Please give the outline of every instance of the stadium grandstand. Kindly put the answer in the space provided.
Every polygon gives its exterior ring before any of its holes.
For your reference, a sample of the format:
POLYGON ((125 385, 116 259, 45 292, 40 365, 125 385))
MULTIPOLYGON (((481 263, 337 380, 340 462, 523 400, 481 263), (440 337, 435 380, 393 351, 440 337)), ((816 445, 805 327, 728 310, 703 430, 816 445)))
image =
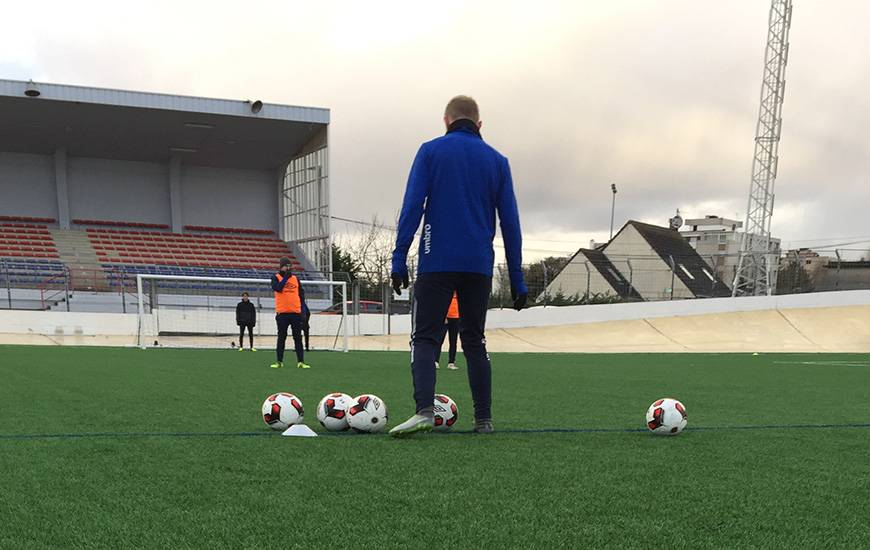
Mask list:
MULTIPOLYGON (((281 256, 290 256, 294 269, 303 279, 322 280, 331 272, 327 109, 271 104, 257 100, 239 101, 7 80, 0 80, 0 278, 5 284, 4 307, 19 309, 58 309, 90 311, 126 311, 136 287, 135 274, 267 279, 281 256)), ((192 283, 177 283, 180 288, 196 289, 192 283)))

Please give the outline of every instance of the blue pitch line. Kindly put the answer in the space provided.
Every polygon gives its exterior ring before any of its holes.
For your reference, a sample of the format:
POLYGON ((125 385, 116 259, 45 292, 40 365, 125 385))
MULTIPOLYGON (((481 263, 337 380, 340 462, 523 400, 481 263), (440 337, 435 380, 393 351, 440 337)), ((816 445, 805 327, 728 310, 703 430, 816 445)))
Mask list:
MULTIPOLYGON (((746 430, 793 429, 809 429, 870 428, 870 423, 866 424, 855 423, 857 424, 827 424, 815 425, 811 424, 777 425, 731 426, 720 426, 696 427, 686 428, 690 431, 713 431, 746 430)), ((647 432, 647 428, 530 428, 528 429, 518 429, 496 430, 496 433, 520 434, 535 433, 634 433, 647 432)), ((473 430, 460 430, 456 431, 444 432, 444 435, 459 434, 473 434, 473 430)), ((339 433, 328 433, 328 435, 343 435, 339 433)))
MULTIPOLYGON (((275 437, 280 435, 277 431, 262 432, 134 432, 130 433, 116 432, 106 432, 67 434, 0 434, 0 440, 22 440, 108 438, 180 437, 275 437)), ((851 423, 849 424, 793 424, 771 425, 721 426, 710 426, 690 427, 689 431, 767 430, 786 429, 870 429, 870 423, 851 423)), ((497 430, 495 434, 518 434, 563 433, 571 434, 582 433, 637 433, 648 432, 645 428, 529 428, 527 429, 515 429, 497 430)), ((354 432, 322 432, 319 436, 355 436, 354 432)), ((475 433, 470 430, 455 430, 436 435, 465 435, 475 433)))
MULTIPOLYGON (((776 425, 719 426, 703 426, 686 428, 690 431, 718 431, 741 430, 799 429, 870 428, 870 424, 854 423, 856 424, 822 424, 818 425, 810 424, 776 425)), ((647 432, 647 428, 542 428, 540 429, 521 429, 499 430, 496 433, 628 433, 647 432)), ((474 433, 470 430, 452 433, 474 433)))
POLYGON ((71 439, 98 438, 102 437, 111 438, 155 437, 252 437, 271 436, 278 432, 158 432, 132 432, 128 433, 120 432, 96 432, 94 433, 60 434, 6 434, 0 435, 0 440, 23 440, 46 439, 71 439))

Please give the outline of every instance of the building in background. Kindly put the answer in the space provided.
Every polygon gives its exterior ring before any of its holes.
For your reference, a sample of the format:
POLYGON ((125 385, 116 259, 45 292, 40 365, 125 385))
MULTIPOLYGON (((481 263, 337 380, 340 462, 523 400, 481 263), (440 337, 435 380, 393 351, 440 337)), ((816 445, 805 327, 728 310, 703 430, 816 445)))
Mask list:
POLYGON ((710 266, 677 230, 634 221, 629 221, 603 250, 614 265, 627 267, 631 272, 630 282, 645 300, 656 300, 676 298, 715 297, 730 296, 730 289, 714 273, 710 266))
POLYGON ((795 258, 802 268, 812 280, 820 279, 820 273, 824 271, 826 266, 832 261, 836 261, 835 257, 821 255, 817 252, 808 248, 802 248, 794 250, 789 250, 785 257, 789 259, 795 258))
MULTIPOLYGON (((568 262, 547 287, 544 292, 548 297, 547 302, 554 301, 558 302, 560 297, 568 299, 597 296, 616 296, 629 300, 640 300, 641 296, 632 286, 623 273, 619 271, 607 257, 601 249, 587 249, 581 248, 568 262)), ((545 301, 539 297, 538 301, 545 301)))
POLYGON ((605 293, 629 299, 655 300, 730 296, 730 290, 714 273, 712 268, 678 231, 635 221, 628 221, 607 245, 598 245, 594 250, 584 249, 578 251, 547 287, 546 292, 550 295, 578 296, 605 293))
POLYGON ((91 226, 105 227, 107 222, 174 234, 213 232, 264 232, 286 242, 309 271, 324 273, 331 271, 328 154, 329 109, 264 103, 260 101, 231 100, 9 80, 0 80, 0 182, 3 192, 0 216, 42 218, 59 231, 81 231, 91 226))
POLYGON ((184 96, 0 79, 0 286, 5 292, 4 306, 17 309, 49 309, 59 306, 72 311, 129 310, 124 294, 135 288, 135 274, 194 277, 266 278, 273 273, 278 257, 290 257, 294 271, 308 279, 329 278, 331 269, 328 147, 329 109, 236 100, 184 96))
POLYGON ((870 280, 870 262, 864 259, 856 260, 846 260, 835 255, 824 254, 809 248, 801 248, 787 251, 782 260, 781 276, 778 282, 778 290, 782 293, 791 293, 848 290, 866 289, 870 280))
MULTIPOLYGON (((680 233, 694 250, 711 265, 717 278, 726 282, 730 285, 733 281, 737 268, 743 232, 738 230, 743 227, 743 222, 714 215, 709 215, 702 218, 686 219, 680 233)), ((781 244, 779 238, 771 238, 771 252, 775 257, 779 257, 781 244)), ((770 275, 772 281, 776 281, 776 272, 770 275)), ((761 238, 754 235, 749 235, 750 239, 761 238)))

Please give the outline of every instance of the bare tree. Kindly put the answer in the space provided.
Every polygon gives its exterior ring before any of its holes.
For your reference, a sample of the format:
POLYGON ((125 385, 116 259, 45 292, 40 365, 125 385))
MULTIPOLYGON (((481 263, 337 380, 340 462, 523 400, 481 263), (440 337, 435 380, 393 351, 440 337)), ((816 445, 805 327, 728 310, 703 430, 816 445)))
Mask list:
MULTIPOLYGON (((392 265, 392 256, 396 238, 396 227, 383 224, 375 214, 368 224, 359 226, 359 231, 342 236, 340 243, 341 248, 350 254, 360 267, 360 275, 374 282, 378 280, 388 280, 392 265)), ((408 266, 411 271, 416 264, 417 249, 414 242, 409 250, 408 259, 408 266)))
POLYGON ((373 216, 371 223, 365 226, 360 226, 357 232, 345 236, 342 243, 342 248, 347 251, 360 267, 363 276, 370 279, 373 275, 384 274, 384 267, 388 252, 389 231, 378 222, 377 216, 373 216))

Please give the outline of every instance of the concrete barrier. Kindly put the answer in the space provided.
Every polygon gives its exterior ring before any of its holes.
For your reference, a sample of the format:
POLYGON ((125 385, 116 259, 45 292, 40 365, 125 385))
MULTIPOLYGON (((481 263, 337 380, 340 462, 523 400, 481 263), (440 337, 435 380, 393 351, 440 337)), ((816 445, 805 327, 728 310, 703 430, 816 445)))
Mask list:
MULTIPOLYGON (((766 310, 581 323, 543 327, 493 328, 487 330, 487 347, 494 352, 646 353, 651 352, 855 352, 870 353, 870 306, 831 307, 784 310, 766 310)), ((409 349, 408 334, 371 337, 354 337, 350 339, 350 349, 405 351, 409 349)))
MULTIPOLYGON (((856 352, 870 353, 870 291, 848 291, 772 297, 703 300, 538 308, 522 311, 494 310, 489 313, 487 337, 489 351, 500 352, 856 352)), ((0 344, 93 345, 136 345, 137 316, 129 314, 0 311, 0 344)), ((350 349, 409 351, 408 333, 385 336, 355 336, 350 339, 350 349)), ((405 328, 408 318, 392 322, 393 330, 405 328)))

